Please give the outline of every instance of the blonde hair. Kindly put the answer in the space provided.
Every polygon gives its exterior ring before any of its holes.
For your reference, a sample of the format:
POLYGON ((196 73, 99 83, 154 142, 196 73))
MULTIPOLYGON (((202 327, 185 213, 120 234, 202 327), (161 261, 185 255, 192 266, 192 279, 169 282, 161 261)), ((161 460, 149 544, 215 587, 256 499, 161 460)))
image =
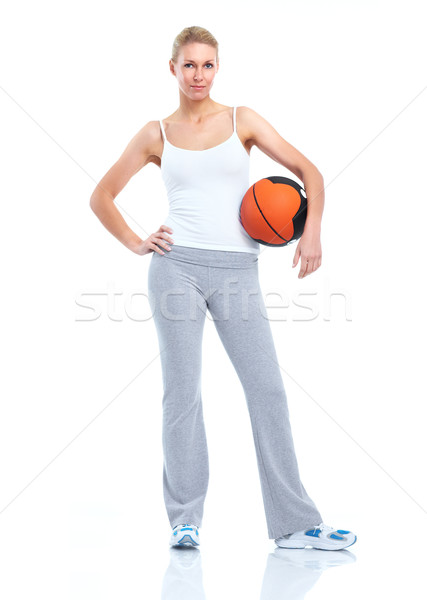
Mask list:
POLYGON ((207 44, 215 48, 216 52, 216 59, 218 62, 218 43, 214 36, 205 28, 197 26, 191 26, 183 29, 176 37, 173 43, 171 60, 176 64, 179 53, 182 47, 190 43, 194 43, 194 42, 207 44))

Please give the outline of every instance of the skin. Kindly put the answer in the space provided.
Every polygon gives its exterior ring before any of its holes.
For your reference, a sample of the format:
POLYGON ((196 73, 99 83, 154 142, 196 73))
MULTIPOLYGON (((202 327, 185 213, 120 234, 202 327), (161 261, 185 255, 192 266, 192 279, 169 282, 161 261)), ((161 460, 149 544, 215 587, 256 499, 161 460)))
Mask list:
MULTIPOLYGON (((163 121, 168 142, 178 147, 191 150, 203 150, 218 145, 230 137, 230 107, 211 100, 210 94, 219 65, 215 48, 206 44, 192 43, 182 47, 176 63, 169 61, 170 72, 176 78, 179 91, 179 108, 163 121), (201 90, 194 89, 195 84, 203 86, 201 90)), ((322 253, 320 240, 321 222, 324 205, 324 183, 322 175, 312 162, 289 143, 262 117, 249 107, 241 106, 235 111, 239 138, 247 153, 255 145, 268 156, 288 169, 302 181, 307 195, 307 218, 303 233, 297 245, 293 260, 292 267, 296 267, 300 258, 301 264, 298 277, 303 278, 317 270, 321 264, 322 253)), ((129 249, 139 255, 144 255, 154 251, 164 254, 163 248, 169 251, 169 243, 173 243, 172 229, 164 225, 143 240, 129 227, 114 203, 116 197, 132 177, 148 164, 153 163, 160 167, 163 148, 163 140, 158 121, 150 121, 133 137, 117 161, 104 176, 95 189, 90 200, 90 206, 106 228, 129 249)))

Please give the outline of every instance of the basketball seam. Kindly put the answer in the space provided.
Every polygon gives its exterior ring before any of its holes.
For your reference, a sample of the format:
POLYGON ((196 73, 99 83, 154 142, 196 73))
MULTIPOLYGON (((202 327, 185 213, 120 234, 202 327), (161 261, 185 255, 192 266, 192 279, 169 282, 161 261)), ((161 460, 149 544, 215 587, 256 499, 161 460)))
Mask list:
POLYGON ((255 190, 255 183, 252 188, 255 202, 262 216, 266 223, 272 230, 276 235, 289 244, 289 240, 288 240, 282 236, 273 228, 264 215, 260 207, 256 197, 255 190))

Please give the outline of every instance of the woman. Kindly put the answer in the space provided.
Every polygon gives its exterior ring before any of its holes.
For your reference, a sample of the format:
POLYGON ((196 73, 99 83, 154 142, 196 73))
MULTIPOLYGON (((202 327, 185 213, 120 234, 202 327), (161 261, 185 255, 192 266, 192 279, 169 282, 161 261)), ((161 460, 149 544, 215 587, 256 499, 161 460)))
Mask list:
POLYGON ((166 119, 148 122, 131 141, 120 158, 99 183, 91 198, 91 207, 107 229, 132 251, 140 255, 152 254, 148 275, 149 299, 159 341, 163 381, 163 493, 171 528, 171 545, 199 545, 204 502, 209 478, 208 454, 201 400, 201 358, 203 329, 207 309, 243 386, 251 421, 269 537, 282 547, 336 549, 347 547, 356 541, 356 535, 324 525, 320 513, 300 480, 289 419, 287 400, 258 278, 259 244, 247 235, 238 218, 240 202, 249 185, 249 151, 254 144, 269 156, 289 169, 304 182, 309 207, 304 231, 296 249, 293 266, 301 259, 300 278, 314 272, 321 264, 320 224, 323 207, 323 178, 315 166, 276 132, 262 117, 247 107, 229 107, 211 100, 210 93, 219 65, 217 40, 205 29, 196 26, 185 28, 174 40, 170 69, 178 81, 180 101, 178 109, 166 119), (133 175, 151 161, 160 166, 170 205, 168 218, 156 232, 141 240, 128 226, 112 201, 133 175))

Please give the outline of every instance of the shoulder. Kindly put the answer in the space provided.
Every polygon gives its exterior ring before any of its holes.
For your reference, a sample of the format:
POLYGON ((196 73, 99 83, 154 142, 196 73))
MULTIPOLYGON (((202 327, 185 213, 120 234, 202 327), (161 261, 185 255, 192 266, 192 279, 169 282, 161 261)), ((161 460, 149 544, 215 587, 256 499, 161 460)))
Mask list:
POLYGON ((134 136, 130 143, 135 153, 146 156, 146 162, 157 162, 162 152, 163 142, 159 120, 151 120, 141 127, 137 133, 134 136))
POLYGON ((138 148, 146 153, 154 147, 159 142, 161 142, 161 133, 160 124, 158 120, 156 121, 149 121, 139 129, 131 140, 132 146, 138 148))
POLYGON ((238 106, 236 109, 236 124, 240 137, 244 139, 247 142, 252 142, 251 146, 256 143, 258 137, 260 132, 268 124, 264 118, 261 115, 251 108, 247 106, 238 106))
POLYGON ((155 144, 162 141, 161 134, 161 128, 159 120, 151 120, 146 123, 140 130, 139 132, 141 140, 143 140, 145 144, 155 144))
POLYGON ((236 109, 236 119, 238 123, 245 127, 253 128, 261 125, 266 122, 264 118, 261 115, 251 108, 247 106, 238 106, 236 109))

